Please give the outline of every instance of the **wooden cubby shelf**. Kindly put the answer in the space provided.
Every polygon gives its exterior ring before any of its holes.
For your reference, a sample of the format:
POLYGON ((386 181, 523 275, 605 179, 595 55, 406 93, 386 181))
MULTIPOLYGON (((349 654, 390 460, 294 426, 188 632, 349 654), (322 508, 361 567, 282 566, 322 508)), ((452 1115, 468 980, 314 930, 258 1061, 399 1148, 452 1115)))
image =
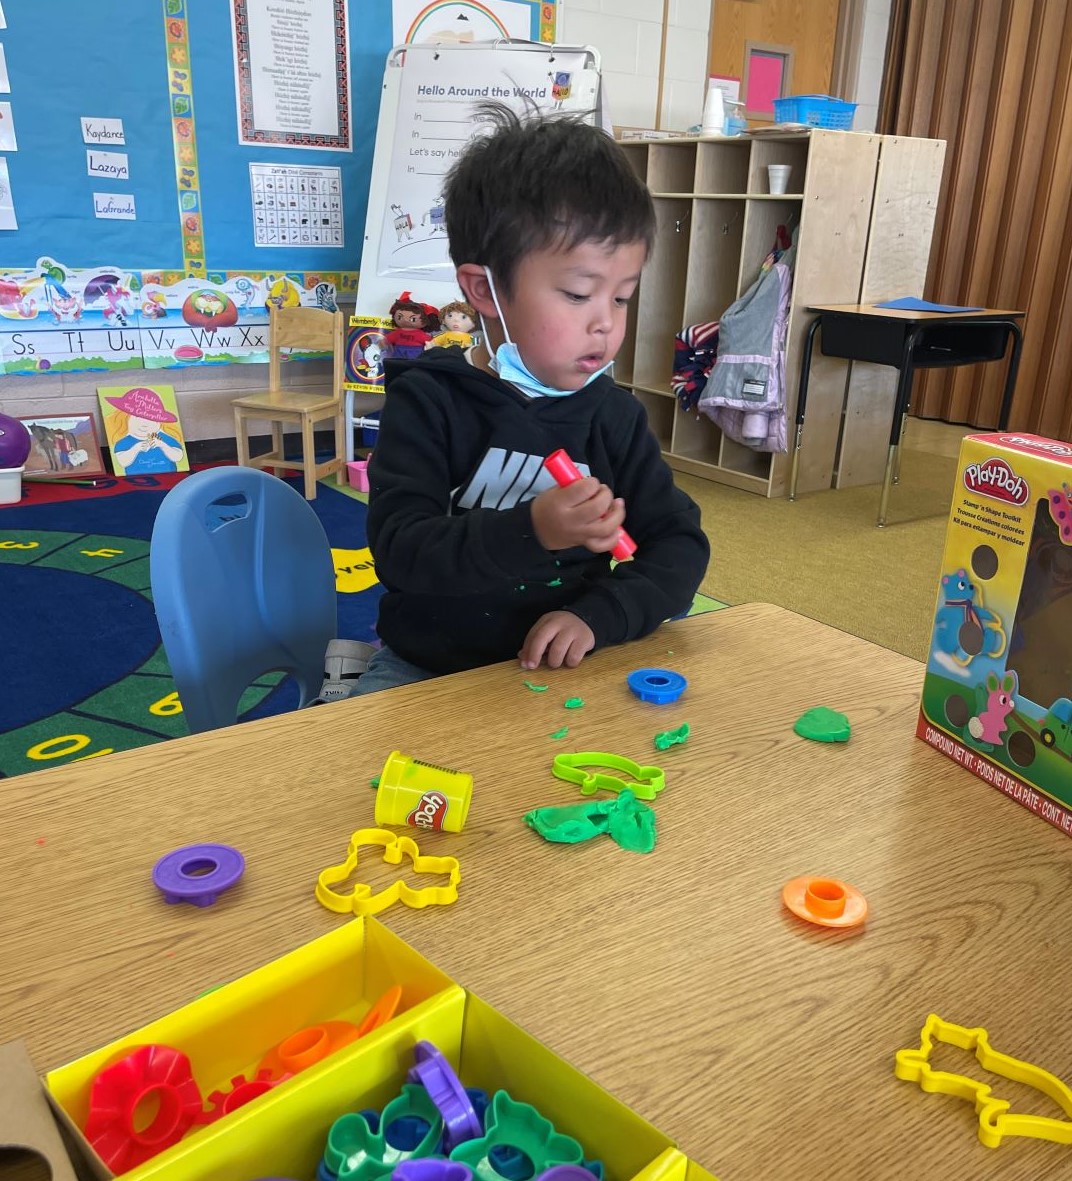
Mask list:
MULTIPOLYGON (((792 440, 801 351, 811 304, 850 303, 923 292, 944 147, 942 141, 813 130, 722 139, 687 137, 622 143, 632 167, 651 189, 657 216, 656 243, 631 310, 626 336, 615 367, 615 379, 641 399, 667 461, 677 469, 768 496, 783 496, 788 485, 789 455, 758 452, 727 437, 705 416, 680 411, 671 387, 675 335, 688 325, 717 319, 752 285, 774 243, 778 225, 785 225, 797 242, 788 342, 787 387, 788 438, 792 440), (790 164, 789 193, 768 192, 768 164, 790 164), (867 293, 888 282, 904 288, 867 293)), ((852 381, 846 364, 816 355, 813 363, 799 485, 801 491, 881 479, 892 400, 883 400, 873 373, 865 374, 868 414, 848 414, 852 381), (847 431, 853 459, 851 480, 838 466, 847 431)))

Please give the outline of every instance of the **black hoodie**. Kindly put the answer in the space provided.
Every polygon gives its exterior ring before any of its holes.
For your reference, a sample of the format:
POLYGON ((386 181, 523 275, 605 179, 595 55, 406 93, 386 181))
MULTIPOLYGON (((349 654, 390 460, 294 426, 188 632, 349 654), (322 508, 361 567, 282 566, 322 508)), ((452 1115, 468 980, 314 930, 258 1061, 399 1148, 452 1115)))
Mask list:
POLYGON ((449 673, 516 657, 531 626, 546 612, 565 609, 589 624, 598 647, 642 636, 690 605, 708 564, 709 549, 696 504, 675 486, 638 400, 603 375, 571 396, 533 398, 468 363, 460 349, 432 349, 416 360, 386 362, 387 396, 370 466, 369 539, 379 579, 386 591, 380 602, 378 633, 385 644, 408 661, 435 673, 449 673), (612 567, 610 556, 578 547, 551 553, 536 539, 531 518, 531 499, 555 483, 541 462, 558 447, 625 500, 625 527, 639 547, 632 559, 612 567))

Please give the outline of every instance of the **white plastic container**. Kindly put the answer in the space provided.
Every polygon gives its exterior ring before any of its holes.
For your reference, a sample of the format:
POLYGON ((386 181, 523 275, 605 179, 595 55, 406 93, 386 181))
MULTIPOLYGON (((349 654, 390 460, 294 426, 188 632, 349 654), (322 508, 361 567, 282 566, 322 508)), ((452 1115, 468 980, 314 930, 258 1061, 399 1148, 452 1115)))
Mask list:
POLYGON ((21 481, 24 465, 16 468, 0 468, 0 505, 20 503, 22 496, 21 481))

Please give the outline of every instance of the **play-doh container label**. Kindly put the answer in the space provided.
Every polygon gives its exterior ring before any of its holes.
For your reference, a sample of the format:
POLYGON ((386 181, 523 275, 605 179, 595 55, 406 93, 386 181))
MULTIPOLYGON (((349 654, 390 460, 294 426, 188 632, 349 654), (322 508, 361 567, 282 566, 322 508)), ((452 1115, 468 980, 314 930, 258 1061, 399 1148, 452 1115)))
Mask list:
POLYGON ((416 759, 394 750, 388 758, 381 773, 377 794, 375 817, 377 824, 406 825, 427 831, 436 830, 460 832, 464 825, 472 797, 472 775, 416 759))

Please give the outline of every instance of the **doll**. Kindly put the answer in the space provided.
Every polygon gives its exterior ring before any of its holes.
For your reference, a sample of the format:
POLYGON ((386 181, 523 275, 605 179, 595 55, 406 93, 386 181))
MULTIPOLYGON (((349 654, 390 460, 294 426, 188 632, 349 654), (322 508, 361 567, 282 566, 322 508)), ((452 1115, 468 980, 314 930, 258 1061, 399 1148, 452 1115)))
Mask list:
POLYGON ((404 291, 392 304, 389 315, 395 327, 384 336, 387 357, 408 359, 418 357, 431 339, 431 335, 439 330, 439 314, 435 308, 415 301, 409 291, 404 291))
POLYGON ((475 309, 465 301, 455 301, 441 307, 439 315, 444 331, 433 337, 425 347, 442 347, 459 346, 466 349, 473 345, 473 334, 477 318, 475 309))

